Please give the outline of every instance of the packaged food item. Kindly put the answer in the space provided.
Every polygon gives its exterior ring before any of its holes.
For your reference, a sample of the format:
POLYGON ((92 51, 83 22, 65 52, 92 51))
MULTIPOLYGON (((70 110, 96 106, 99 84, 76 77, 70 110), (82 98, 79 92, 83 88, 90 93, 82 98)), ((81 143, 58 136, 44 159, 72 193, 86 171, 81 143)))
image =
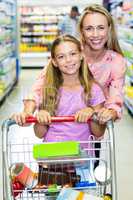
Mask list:
POLYGON ((70 188, 63 188, 58 196, 56 200, 103 200, 103 198, 101 198, 97 196, 96 196, 86 193, 76 190, 74 190, 70 188))
POLYGON ((73 185, 74 187, 76 183, 80 181, 80 176, 76 174, 75 168, 74 164, 70 163, 72 164, 51 164, 43 166, 44 165, 39 164, 38 182, 39 185, 47 185, 45 186, 56 184, 59 186, 63 186, 68 185, 72 187, 73 185))
POLYGON ((12 183, 12 189, 13 197, 15 198, 16 197, 21 193, 22 193, 25 188, 24 185, 22 185, 19 181, 13 180, 12 183))
POLYGON ((102 165, 97 166, 94 171, 94 175, 96 180, 99 184, 104 185, 109 184, 111 180, 111 172, 109 168, 104 165, 100 164, 102 165))
POLYGON ((15 163, 17 164, 13 164, 11 167, 11 176, 15 178, 15 180, 19 181, 21 184, 30 189, 35 187, 37 184, 38 183, 37 176, 32 170, 23 163, 15 163))

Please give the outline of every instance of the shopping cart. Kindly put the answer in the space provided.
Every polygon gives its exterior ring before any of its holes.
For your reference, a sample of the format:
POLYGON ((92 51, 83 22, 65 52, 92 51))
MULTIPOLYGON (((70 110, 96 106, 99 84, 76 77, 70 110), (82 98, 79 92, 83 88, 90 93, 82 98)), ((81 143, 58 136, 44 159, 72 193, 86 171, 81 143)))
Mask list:
MULTIPOLYGON (((90 139, 92 140, 79 142, 82 145, 86 145, 83 151, 81 150, 79 155, 60 157, 61 156, 55 157, 46 158, 39 160, 33 159, 33 148, 36 142, 25 138, 24 138, 23 142, 12 142, 12 133, 11 129, 13 130, 16 125, 14 120, 9 119, 5 120, 2 126, 2 152, 3 186, 3 200, 12 200, 16 199, 23 200, 29 200, 56 199, 62 189, 68 182, 68 186, 79 191, 83 191, 94 196, 104 199, 104 195, 108 192, 107 191, 108 186, 112 195, 112 200, 117 200, 116 170, 115 157, 115 149, 114 132, 113 121, 107 121, 108 139, 99 141, 97 141, 94 137, 90 139), (32 186, 28 187, 20 183, 17 182, 18 188, 14 187, 15 180, 12 174, 13 166, 20 165, 18 164, 26 166, 30 170, 29 173, 33 171, 32 178, 33 181, 32 186), (88 179, 82 181, 80 175, 82 176, 82 167, 88 163, 88 172, 85 173, 91 173, 90 177, 94 180, 90 183, 88 179), (95 150, 103 151, 104 153, 108 153, 110 159, 96 158, 94 154, 95 150), (104 174, 104 178, 100 176, 103 172, 99 170, 99 166, 105 166, 104 174), (39 184, 42 171, 43 169, 43 177, 45 173, 45 180, 43 180, 43 183, 39 184), (95 143, 101 143, 101 149, 95 149, 95 143), (94 168, 94 164, 97 160, 99 163, 98 167, 94 168), (80 166, 80 174, 77 175, 77 166, 80 166), (67 178, 70 177, 67 181, 61 183, 61 181, 67 178), (50 178, 51 174, 54 176, 56 173, 56 178, 50 178), (62 177, 57 177, 57 174, 63 174, 62 177), (48 180, 53 180, 49 184, 48 180), (108 169, 110 173, 108 177, 108 169), (57 178, 58 179, 57 184, 56 182, 57 178)), ((74 116, 64 116, 62 117, 52 117, 52 122, 74 122, 74 116)), ((26 123, 37 123, 36 118, 32 117, 28 117, 26 123)), ((87 176, 83 175, 85 177, 87 176)))

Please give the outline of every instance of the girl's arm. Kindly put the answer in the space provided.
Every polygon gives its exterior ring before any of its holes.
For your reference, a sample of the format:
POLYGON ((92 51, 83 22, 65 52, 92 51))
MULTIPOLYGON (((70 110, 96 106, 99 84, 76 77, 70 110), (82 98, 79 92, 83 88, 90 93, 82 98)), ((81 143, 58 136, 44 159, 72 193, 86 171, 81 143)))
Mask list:
POLYGON ((34 125, 34 131, 36 136, 41 139, 43 138, 48 129, 48 126, 43 124, 37 123, 34 125))
POLYGON ((26 121, 26 119, 25 121, 26 117, 33 115, 34 111, 35 111, 36 107, 35 101, 31 100, 25 102, 23 111, 19 113, 15 113, 11 116, 12 120, 13 118, 17 124, 21 126, 25 125, 26 121))
POLYGON ((51 118, 50 113, 45 110, 39 110, 37 114, 36 112, 36 116, 38 123, 37 122, 34 126, 34 131, 36 136, 40 138, 43 138, 46 133, 48 129, 48 126, 51 122, 51 118))

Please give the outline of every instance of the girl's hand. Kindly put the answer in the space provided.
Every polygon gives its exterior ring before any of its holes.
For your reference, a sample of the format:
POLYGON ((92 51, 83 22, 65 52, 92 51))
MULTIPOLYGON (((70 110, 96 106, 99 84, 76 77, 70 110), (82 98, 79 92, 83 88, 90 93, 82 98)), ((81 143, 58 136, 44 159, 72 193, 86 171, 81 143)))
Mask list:
POLYGON ((36 112, 36 116, 38 123, 46 125, 49 125, 51 122, 51 116, 49 112, 45 110, 39 110, 37 114, 36 112))
POLYGON ((33 113, 29 113, 24 111, 20 113, 16 113, 11 116, 11 119, 15 120, 15 121, 19 126, 23 126, 27 123, 26 122, 25 118, 31 116, 32 114, 33 113))
POLYGON ((79 111, 75 114, 75 120, 78 122, 87 122, 89 118, 91 118, 94 113, 94 109, 92 107, 89 107, 85 108, 79 111))
POLYGON ((103 108, 99 110, 97 114, 98 119, 100 124, 104 124, 108 121, 112 119, 113 120, 115 120, 117 118, 117 114, 115 110, 111 109, 103 108))

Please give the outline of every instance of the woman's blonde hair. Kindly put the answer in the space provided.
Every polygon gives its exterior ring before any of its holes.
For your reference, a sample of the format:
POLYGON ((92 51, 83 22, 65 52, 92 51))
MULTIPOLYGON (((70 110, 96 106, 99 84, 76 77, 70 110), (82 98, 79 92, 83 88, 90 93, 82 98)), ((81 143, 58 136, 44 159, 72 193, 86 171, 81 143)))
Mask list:
POLYGON ((108 39, 108 40, 106 44, 107 49, 113 50, 121 54, 122 56, 123 54, 119 44, 116 32, 114 23, 113 19, 111 15, 108 11, 107 9, 102 6, 98 4, 91 4, 85 8, 80 18, 79 23, 79 30, 81 38, 81 41, 84 46, 84 44, 85 42, 82 31, 83 27, 83 23, 84 19, 88 14, 99 13, 105 16, 107 20, 109 28, 108 39))
MULTIPOLYGON (((53 60, 51 60, 48 65, 46 71, 43 93, 44 93, 43 98, 42 108, 45 109, 51 113, 51 115, 55 115, 55 111, 58 105, 59 97, 58 91, 60 87, 63 83, 63 78, 61 73, 58 67, 55 67, 52 61, 53 60)), ((90 97, 90 92, 93 79, 91 74, 86 63, 85 63, 84 59, 82 59, 79 71, 79 79, 84 89, 84 92, 86 97, 90 97)), ((64 35, 57 37, 53 43, 51 49, 51 58, 54 59, 55 59, 55 57, 56 47, 62 43, 67 42, 71 42, 75 44, 76 45, 79 52, 80 54, 81 52, 81 45, 79 40, 78 40, 74 37, 70 35, 64 35)))

